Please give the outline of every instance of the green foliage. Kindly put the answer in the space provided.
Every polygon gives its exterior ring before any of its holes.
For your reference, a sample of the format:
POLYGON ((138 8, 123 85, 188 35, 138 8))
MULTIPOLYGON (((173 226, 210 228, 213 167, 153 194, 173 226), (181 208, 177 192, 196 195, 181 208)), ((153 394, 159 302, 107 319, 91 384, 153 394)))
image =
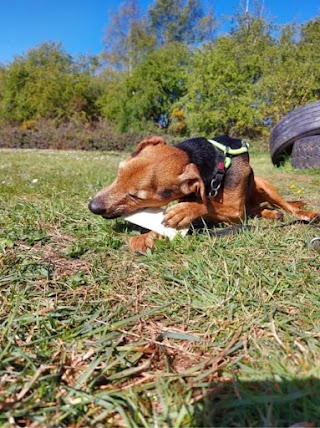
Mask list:
POLYGON ((103 88, 103 92, 97 101, 97 104, 103 117, 107 119, 112 123, 114 123, 119 130, 125 130, 130 119, 126 114, 125 105, 127 98, 126 81, 127 73, 106 69, 101 73, 100 78, 101 85, 103 88))
POLYGON ((189 120, 188 124, 192 132, 205 134, 220 133, 227 133, 252 136, 257 135, 263 126, 263 118, 259 113, 259 105, 261 101, 256 96, 254 89, 262 75, 264 59, 261 53, 271 44, 270 30, 264 21, 259 18, 255 19, 251 18, 250 23, 239 21, 238 27, 231 36, 220 37, 215 43, 206 46, 198 51, 195 55, 188 82, 188 92, 185 107, 189 120))
POLYGON ((299 34, 295 26, 288 25, 282 29, 278 42, 269 47, 265 52, 264 57, 265 58, 262 78, 257 86, 256 91, 263 100, 265 101, 261 107, 261 112, 264 118, 269 120, 271 124, 276 122, 289 111, 308 102, 317 100, 319 94, 320 82, 320 59, 318 48, 312 42, 311 44, 303 37, 297 42, 299 34))
POLYGON ((165 46, 149 55, 147 59, 139 65, 127 79, 127 96, 126 111, 133 122, 138 123, 145 120, 148 121, 156 122, 161 114, 170 112, 173 104, 186 93, 186 80, 188 68, 189 54, 186 48, 183 44, 173 43, 165 46))
POLYGON ((78 64, 72 57, 62 50, 61 45, 45 43, 38 48, 33 49, 25 55, 16 57, 12 64, 8 66, 2 80, 2 94, 0 102, 0 115, 3 121, 11 123, 19 123, 26 120, 47 118, 60 120, 69 120, 74 117, 84 120, 91 120, 98 114, 95 102, 99 93, 99 88, 92 76, 90 68, 95 63, 87 58, 86 70, 83 70, 82 63, 78 64))
POLYGON ((147 58, 135 67, 131 74, 117 73, 110 71, 104 74, 106 85, 106 91, 99 101, 102 112, 106 118, 116 123, 120 130, 126 130, 130 127, 137 129, 141 129, 145 128, 146 123, 156 123, 161 114, 170 112, 172 107, 175 102, 185 95, 186 91, 186 83, 188 67, 188 63, 190 59, 190 54, 185 45, 178 43, 171 43, 149 54, 147 58))
POLYGON ((259 16, 251 16, 247 14, 236 16, 235 23, 229 35, 218 38, 215 42, 201 48, 196 52, 187 85, 188 93, 184 100, 180 100, 179 105, 183 105, 188 118, 188 126, 192 133, 228 133, 250 137, 263 136, 268 133, 268 128, 293 108, 319 98, 320 78, 320 58, 317 41, 320 36, 319 19, 309 23, 302 27, 300 38, 299 28, 290 24, 281 30, 279 37, 275 37, 277 29, 259 16))

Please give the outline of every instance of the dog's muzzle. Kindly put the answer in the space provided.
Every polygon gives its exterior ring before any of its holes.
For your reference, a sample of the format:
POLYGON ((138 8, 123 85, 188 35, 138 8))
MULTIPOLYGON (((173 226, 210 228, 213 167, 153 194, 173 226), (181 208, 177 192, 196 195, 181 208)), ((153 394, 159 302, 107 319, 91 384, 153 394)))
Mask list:
POLYGON ((92 199, 89 203, 88 206, 89 210, 93 213, 97 215, 99 215, 103 216, 106 212, 105 206, 104 208, 96 199, 92 199))
POLYGON ((100 201, 96 198, 95 198, 91 200, 88 205, 89 210, 94 214, 99 215, 106 219, 110 219, 109 220, 118 218, 122 215, 114 213, 111 214, 107 212, 107 210, 104 205, 102 205, 100 201))

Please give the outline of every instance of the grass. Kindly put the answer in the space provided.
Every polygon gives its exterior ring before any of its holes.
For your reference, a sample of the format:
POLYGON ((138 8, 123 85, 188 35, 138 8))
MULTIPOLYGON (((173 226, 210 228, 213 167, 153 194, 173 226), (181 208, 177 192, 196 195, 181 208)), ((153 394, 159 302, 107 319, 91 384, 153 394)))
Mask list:
MULTIPOLYGON (((90 214, 86 206, 90 196, 114 178, 117 164, 125 155, 91 152, 17 151, 1 150, 0 158, 0 426, 60 427, 117 426, 143 427, 232 426, 281 427, 303 422, 309 427, 320 426, 319 271, 319 253, 307 247, 310 239, 320 234, 319 229, 306 225, 295 225, 279 229, 275 223, 256 219, 249 222, 255 227, 235 236, 214 239, 204 232, 171 241, 160 241, 156 250, 143 256, 132 255, 126 244, 128 237, 138 232, 122 220, 106 221, 90 214)), ((288 199, 304 199, 319 209, 320 171, 309 172, 293 170, 287 165, 280 169, 272 168, 267 153, 253 149, 252 162, 257 173, 271 179, 288 199)))

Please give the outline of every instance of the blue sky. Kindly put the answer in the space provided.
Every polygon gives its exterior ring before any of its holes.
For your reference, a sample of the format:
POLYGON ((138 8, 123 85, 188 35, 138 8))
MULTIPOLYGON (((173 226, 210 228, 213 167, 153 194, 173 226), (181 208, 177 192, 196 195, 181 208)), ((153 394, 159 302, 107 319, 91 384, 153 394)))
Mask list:
MULTIPOLYGON (((112 0, 0 0, 0 63, 7 64, 17 55, 24 53, 45 41, 61 42, 65 50, 71 54, 97 54, 101 52, 104 29, 108 22, 109 17, 121 2, 112 0)), ((274 19, 275 23, 283 24, 294 21, 300 24, 320 14, 320 0, 264 0, 266 16, 274 19)), ((240 0, 203 0, 211 4, 219 20, 222 21, 224 16, 231 16, 240 4, 240 0)), ((145 9, 151 4, 153 0, 140 0, 141 7, 145 9)), ((250 5, 254 0, 250 0, 250 5)))

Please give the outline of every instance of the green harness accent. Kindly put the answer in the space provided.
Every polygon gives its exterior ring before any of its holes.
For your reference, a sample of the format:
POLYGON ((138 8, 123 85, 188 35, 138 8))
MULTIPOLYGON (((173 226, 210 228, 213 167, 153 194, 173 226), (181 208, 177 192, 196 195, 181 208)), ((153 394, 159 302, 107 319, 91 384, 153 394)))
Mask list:
POLYGON ((233 149, 230 147, 213 140, 207 139, 218 151, 217 156, 217 161, 214 174, 210 184, 210 190, 209 195, 208 193, 209 198, 215 198, 223 182, 226 171, 230 166, 232 161, 232 156, 240 155, 248 152, 248 145, 243 141, 241 141, 241 147, 237 149, 233 149))
POLYGON ((248 144, 244 141, 242 141, 242 147, 241 147, 237 149, 233 149, 229 147, 214 140, 212 140, 208 139, 208 140, 214 147, 223 152, 225 156, 224 161, 224 165, 227 170, 230 166, 232 161, 230 157, 227 155, 235 156, 243 154, 248 152, 248 148, 249 148, 248 144))

